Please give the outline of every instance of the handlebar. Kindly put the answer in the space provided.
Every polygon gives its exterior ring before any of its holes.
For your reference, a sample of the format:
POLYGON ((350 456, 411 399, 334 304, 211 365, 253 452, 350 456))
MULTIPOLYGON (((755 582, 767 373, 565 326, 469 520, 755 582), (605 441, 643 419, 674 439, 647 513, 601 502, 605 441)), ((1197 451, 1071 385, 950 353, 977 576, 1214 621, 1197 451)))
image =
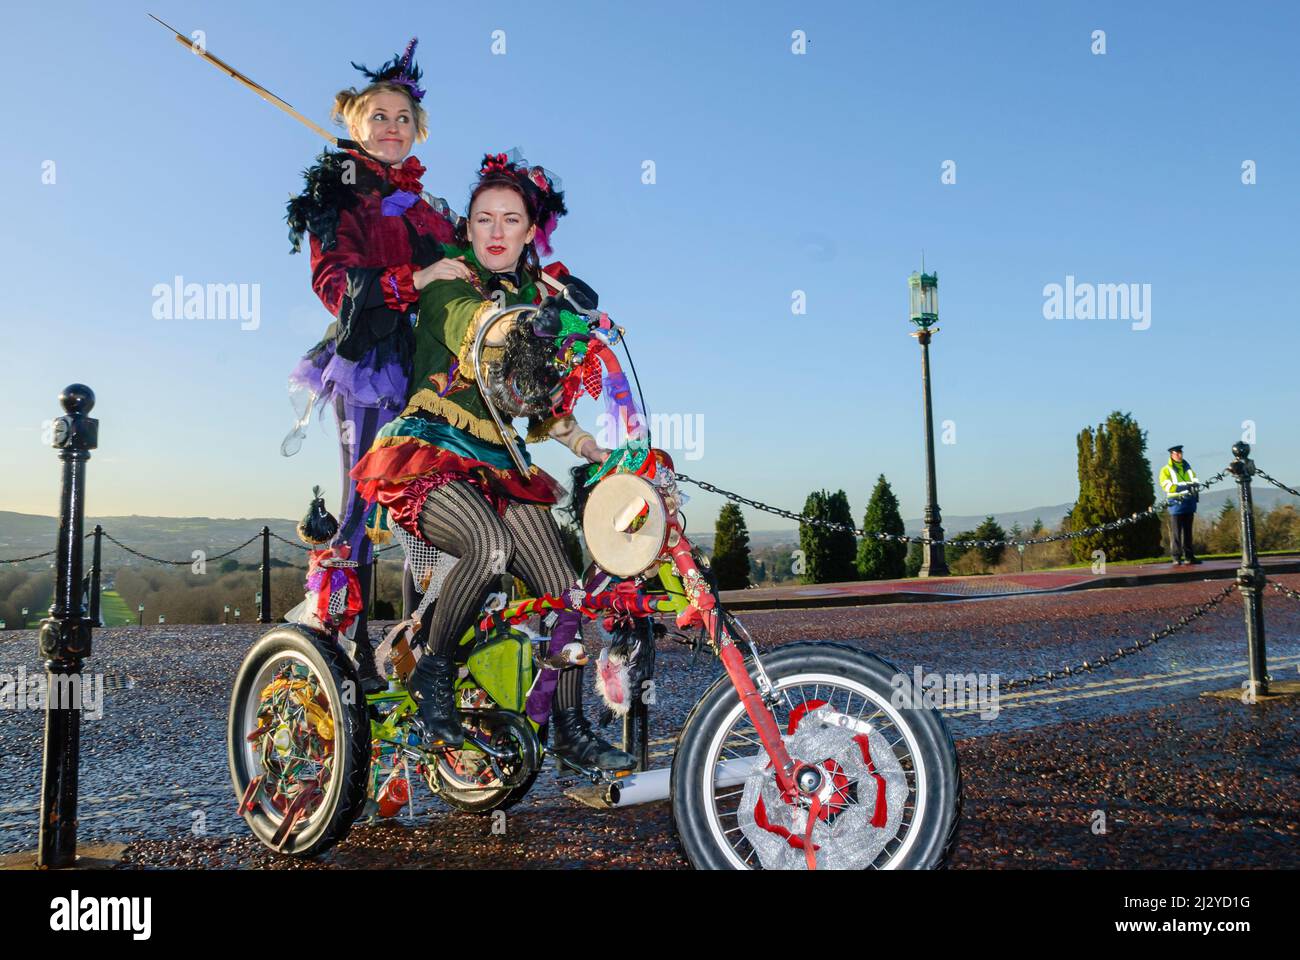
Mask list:
MULTIPOLYGON (((639 594, 631 597, 619 595, 612 591, 604 591, 594 595, 585 595, 584 600, 576 606, 566 597, 558 597, 548 594, 538 598, 532 598, 509 605, 506 609, 515 609, 503 618, 513 625, 541 613, 554 610, 575 610, 594 620, 602 611, 608 611, 646 615, 661 612, 675 612, 679 606, 670 594, 639 594)), ((491 614, 480 619, 479 625, 482 630, 490 629, 495 616, 491 614)))
MULTIPOLYGON (((500 308, 488 316, 479 328, 471 349, 471 362, 477 383, 483 384, 482 355, 482 344, 488 332, 495 324, 512 315, 529 311, 536 312, 536 307, 530 304, 522 304, 504 308, 500 308)), ((514 444, 507 441, 505 425, 490 396, 490 391, 481 389, 480 393, 513 462, 521 475, 527 477, 528 469, 514 444)))

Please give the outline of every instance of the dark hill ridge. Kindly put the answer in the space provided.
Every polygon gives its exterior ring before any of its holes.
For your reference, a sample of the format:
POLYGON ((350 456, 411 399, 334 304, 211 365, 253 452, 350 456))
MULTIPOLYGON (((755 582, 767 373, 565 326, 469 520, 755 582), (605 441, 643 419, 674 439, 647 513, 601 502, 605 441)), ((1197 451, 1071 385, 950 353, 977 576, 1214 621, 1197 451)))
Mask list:
MULTIPOLYGON (((189 558, 193 550, 203 550, 210 556, 224 553, 259 533, 263 526, 297 544, 296 520, 260 517, 240 518, 124 516, 86 517, 85 528, 89 533, 98 522, 108 534, 134 549, 164 559, 181 561, 189 558)), ((48 550, 54 546, 57 535, 57 518, 0 511, 0 559, 48 550)), ((270 551, 274 559, 302 562, 304 552, 278 541, 273 536, 270 551)), ((232 556, 241 563, 260 563, 260 542, 255 541, 232 556)), ((117 547, 105 540, 103 550, 121 553, 117 547)))
MULTIPOLYGON (((192 550, 202 549, 213 555, 226 551, 258 533, 265 524, 275 533, 297 544, 296 520, 263 517, 233 518, 124 516, 87 517, 87 532, 98 522, 111 535, 137 550, 167 559, 184 560, 192 550)), ((52 549, 57 533, 57 522, 55 517, 0 511, 0 559, 52 549)), ((1017 522, 1026 530, 1038 517, 1049 530, 1057 527, 1072 505, 1067 503, 1013 511, 994 511, 993 516, 1007 530, 1017 522)), ((1235 485, 1222 484, 1200 496, 1200 516, 1216 516, 1225 501, 1238 502, 1235 485)), ((751 545, 756 548, 798 542, 798 529, 791 527, 784 529, 754 529, 749 532, 751 545)), ((1280 503, 1296 503, 1292 496, 1259 482, 1252 486, 1255 503, 1260 510, 1271 510, 1280 503)), ((975 528, 986 515, 945 515, 942 523, 947 534, 975 528)), ((700 545, 710 549, 714 538, 711 519, 706 525, 696 522, 688 525, 688 535, 700 545)), ((271 538, 271 552, 276 559, 301 561, 303 553, 271 538)), ((254 542, 234 556, 242 563, 258 563, 258 544, 254 542)), ((921 533, 922 519, 916 518, 904 521, 907 534, 921 533)), ((860 522, 865 503, 852 505, 856 522, 860 522)), ((105 549, 118 549, 106 542, 105 549)))
MULTIPOLYGON (((1037 517, 1049 531, 1057 528, 1074 504, 1070 502, 1015 511, 992 511, 995 520, 1008 531, 1016 522, 1027 531, 1037 517)), ((1225 502, 1238 503, 1239 499, 1235 484, 1222 482, 1200 496, 1198 517, 1216 517, 1225 502)), ((1257 482, 1252 485, 1253 500, 1258 510, 1266 511, 1287 502, 1300 508, 1295 498, 1278 489, 1257 482)), ((758 548, 798 542, 798 529, 791 527, 784 530, 749 530, 751 547, 758 548)), ((955 515, 944 511, 942 517, 945 535, 950 536, 959 531, 975 529, 988 515, 955 515)), ((688 525, 688 534, 695 543, 711 548, 713 539, 712 524, 707 530, 688 525)), ((904 520, 905 532, 911 536, 922 533, 923 521, 920 517, 904 520)), ((851 502, 855 523, 860 523, 866 505, 851 502)))
MULTIPOLYGON (((1049 530, 1058 526, 1072 507, 1072 503, 1023 510, 992 513, 998 523, 1008 530, 1018 521, 1022 529, 1028 529, 1037 517, 1049 530)), ((1198 517, 1217 517, 1223 503, 1230 501, 1235 505, 1240 502, 1236 485, 1225 480, 1199 496, 1198 517)), ((1266 511, 1272 509, 1280 503, 1290 503, 1300 507, 1295 498, 1282 491, 1258 481, 1252 484, 1252 497, 1257 510, 1266 511)), ((968 516, 949 515, 945 512, 942 517, 945 534, 974 529, 984 520, 986 515, 968 516)), ((921 532, 924 520, 917 518, 905 521, 905 528, 909 534, 921 532)))

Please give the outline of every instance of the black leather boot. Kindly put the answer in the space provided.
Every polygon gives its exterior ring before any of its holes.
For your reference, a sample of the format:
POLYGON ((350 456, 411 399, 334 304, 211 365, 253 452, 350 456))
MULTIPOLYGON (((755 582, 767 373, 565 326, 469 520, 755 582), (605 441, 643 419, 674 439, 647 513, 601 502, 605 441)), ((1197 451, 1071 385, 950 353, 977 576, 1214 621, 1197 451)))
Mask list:
POLYGON ((410 691, 417 704, 426 747, 439 746, 458 748, 464 744, 464 731, 457 712, 454 707, 453 668, 450 658, 444 655, 425 654, 419 661, 411 676, 410 691))
POLYGON ((637 762, 631 755, 613 746, 594 734, 579 705, 565 708, 554 708, 551 718, 552 736, 551 752, 580 766, 588 768, 594 767, 604 770, 626 770, 634 768, 637 762))

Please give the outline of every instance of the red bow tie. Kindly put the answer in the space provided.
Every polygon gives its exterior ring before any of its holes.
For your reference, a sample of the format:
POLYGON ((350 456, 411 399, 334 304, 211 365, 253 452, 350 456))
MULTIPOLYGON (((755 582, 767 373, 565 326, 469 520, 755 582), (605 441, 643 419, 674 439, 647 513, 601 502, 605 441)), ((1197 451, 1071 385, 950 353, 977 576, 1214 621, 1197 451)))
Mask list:
POLYGON ((400 166, 389 167, 389 179, 397 189, 408 191, 418 195, 422 192, 421 178, 426 169, 415 156, 408 156, 400 166))
POLYGON ((418 196, 422 191, 421 178, 427 170, 414 155, 410 155, 399 165, 391 166, 374 160, 362 154, 353 154, 359 157, 372 171, 389 182, 398 190, 408 191, 418 196))

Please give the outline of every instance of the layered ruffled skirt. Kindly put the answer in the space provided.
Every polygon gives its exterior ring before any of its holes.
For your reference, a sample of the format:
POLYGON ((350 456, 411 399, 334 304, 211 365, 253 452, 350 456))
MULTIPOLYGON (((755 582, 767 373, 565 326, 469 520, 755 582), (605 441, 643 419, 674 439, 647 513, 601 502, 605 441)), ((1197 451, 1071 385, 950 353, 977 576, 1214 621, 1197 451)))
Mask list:
POLYGON ((289 379, 291 388, 310 390, 312 404, 331 405, 337 397, 354 407, 376 407, 396 412, 406 405, 409 362, 399 350, 372 348, 358 362, 336 355, 334 338, 327 338, 308 351, 291 372, 289 379))
POLYGON ((532 462, 521 441, 518 447, 529 473, 521 476, 504 446, 480 440, 431 413, 418 412, 396 419, 382 429, 368 452, 361 458, 351 472, 358 494, 374 507, 366 526, 375 541, 386 540, 387 523, 395 523, 420 538, 418 517, 429 492, 446 483, 461 480, 475 485, 502 515, 511 501, 553 506, 566 495, 566 489, 532 462))

